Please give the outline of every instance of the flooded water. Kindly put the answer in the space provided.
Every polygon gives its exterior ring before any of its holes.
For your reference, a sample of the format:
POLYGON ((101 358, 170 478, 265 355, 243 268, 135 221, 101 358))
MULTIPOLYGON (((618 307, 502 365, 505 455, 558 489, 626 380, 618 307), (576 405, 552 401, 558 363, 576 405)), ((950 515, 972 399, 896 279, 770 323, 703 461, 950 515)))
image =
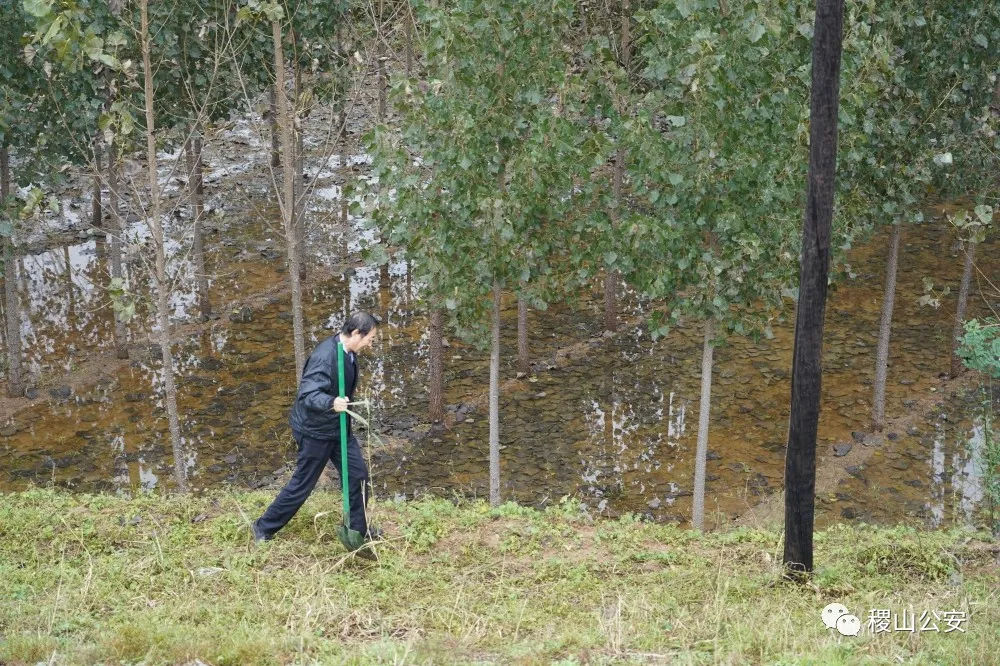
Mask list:
MULTIPOLYGON (((582 499, 595 513, 639 512, 658 520, 685 521, 690 514, 701 361, 701 326, 689 325, 654 343, 644 328, 626 328, 614 340, 600 341, 602 297, 596 288, 572 308, 558 305, 529 315, 531 354, 538 361, 571 344, 593 341, 590 354, 522 381, 501 396, 501 471, 504 497, 541 507, 568 495, 582 499)), ((195 489, 227 483, 242 487, 265 484, 295 455, 286 417, 295 391, 289 301, 277 291, 262 307, 233 311, 232 302, 283 284, 283 247, 270 210, 253 208, 250 194, 213 192, 211 173, 208 204, 228 212, 207 222, 212 301, 220 317, 175 346, 186 467, 195 489)), ((397 443, 386 449, 370 447, 373 480, 381 497, 412 497, 424 494, 486 496, 488 480, 488 418, 483 410, 462 415, 451 429, 431 431, 426 419, 426 320, 404 263, 393 263, 386 283, 375 268, 338 271, 346 255, 358 252, 363 220, 351 218, 353 233, 346 239, 339 226, 340 192, 333 159, 317 186, 309 240, 311 265, 333 270, 334 278, 316 281, 304 292, 307 347, 317 344, 349 311, 364 307, 380 312, 387 323, 377 344, 362 360, 361 397, 371 398, 377 430, 397 443)), ((24 410, 0 427, 0 491, 50 483, 78 490, 128 491, 170 487, 172 462, 160 386, 157 348, 80 391, 24 410)), ((737 338, 715 352, 706 506, 724 522, 782 486, 793 329, 791 321, 775 327, 775 338, 757 343, 737 338)), ((820 498, 818 520, 920 521, 933 526, 970 520, 980 499, 970 446, 978 436, 969 405, 958 399, 942 404, 950 419, 931 413, 917 434, 903 434, 842 483, 835 498, 820 498)), ((101 288, 108 270, 103 244, 92 240, 23 258, 19 267, 26 366, 29 374, 58 377, 72 370, 84 357, 112 349, 112 316, 101 288)), ((886 408, 889 418, 905 414, 947 366, 955 295, 946 298, 940 310, 917 305, 925 275, 956 290, 962 263, 945 222, 939 220, 905 232, 902 249, 886 408)), ((849 257, 858 276, 832 291, 827 311, 820 456, 832 456, 831 445, 867 428, 887 238, 878 238, 849 257)), ((488 355, 452 339, 445 353, 446 403, 453 412, 488 390, 488 355)), ((184 223, 167 227, 177 285, 171 304, 175 321, 190 320, 197 303, 184 223)), ((503 377, 514 378, 516 303, 508 299, 504 305, 503 377)), ((151 287, 136 256, 129 269, 133 290, 148 301, 151 287)), ((996 241, 978 252, 982 273, 997 275, 996 241)), ((130 326, 134 339, 144 338, 153 322, 145 306, 130 326)), ((644 307, 630 293, 623 299, 624 319, 640 313, 644 307)), ((982 298, 970 298, 970 317, 983 313, 982 298)), ((145 231, 135 222, 131 231, 141 240, 145 231)))
MULTIPOLYGON (((903 522, 938 527, 953 524, 977 524, 977 514, 984 500, 980 454, 986 442, 985 418, 981 411, 987 392, 977 391, 969 394, 949 396, 936 404, 934 409, 922 419, 920 424, 892 434, 884 449, 876 451, 867 464, 847 469, 851 476, 842 480, 833 497, 821 497, 818 522, 822 524, 845 519, 857 519, 872 522, 903 522)), ((994 396, 993 412, 1000 408, 1000 390, 994 396)))

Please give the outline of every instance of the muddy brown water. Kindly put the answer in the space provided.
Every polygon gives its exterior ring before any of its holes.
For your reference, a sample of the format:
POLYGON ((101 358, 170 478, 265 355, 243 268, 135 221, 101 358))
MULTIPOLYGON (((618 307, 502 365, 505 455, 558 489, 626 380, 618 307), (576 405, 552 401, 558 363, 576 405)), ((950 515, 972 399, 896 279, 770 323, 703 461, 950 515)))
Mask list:
MULTIPOLYGON (((538 361, 571 344, 594 341, 590 354, 523 380, 501 396, 501 472, 504 497, 539 507, 568 496, 580 498, 594 514, 642 513, 658 520, 686 521, 690 513, 700 378, 701 326, 687 325, 654 343, 643 327, 624 328, 613 340, 600 340, 602 296, 595 289, 572 308, 559 305, 529 315, 531 356, 538 361)), ((267 224, 249 224, 231 241, 211 244, 212 297, 222 316, 201 333, 180 341, 175 348, 186 464, 193 487, 255 487, 270 481, 295 455, 286 418, 295 388, 288 299, 274 296, 265 307, 234 313, 225 306, 244 295, 266 290, 283 279, 279 238, 267 224)), ((431 431, 426 420, 426 320, 404 263, 391 266, 389 284, 380 283, 378 269, 365 268, 312 284, 305 292, 307 347, 332 333, 329 326, 357 307, 377 310, 388 323, 376 345, 362 360, 361 397, 371 398, 376 429, 395 443, 390 448, 369 447, 376 492, 386 498, 412 498, 426 493, 486 497, 488 478, 488 418, 484 412, 463 413, 452 428, 431 431)), ((127 492, 172 487, 172 463, 156 353, 139 352, 134 361, 84 390, 21 411, 0 427, 0 492, 51 483, 81 491, 127 492)), ((737 515, 782 486, 793 330, 790 316, 770 340, 733 339, 715 353, 706 506, 719 522, 737 515)), ((973 521, 982 495, 970 453, 982 431, 970 399, 942 396, 942 403, 913 434, 900 432, 893 448, 877 454, 818 504, 819 525, 835 520, 914 521, 933 526, 973 521)), ((902 415, 948 365, 949 339, 961 262, 946 223, 938 219, 904 234, 887 388, 887 416, 902 415), (925 275, 953 288, 940 309, 917 305, 925 275)), ((91 241, 23 258, 20 287, 26 308, 23 327, 28 371, 53 375, 68 372, 86 354, 111 349, 111 316, 100 288, 106 269, 99 245, 91 241)), ((819 453, 832 458, 832 446, 868 426, 887 235, 850 253, 857 276, 832 291, 827 311, 819 453)), ((446 403, 452 412, 487 390, 488 354, 451 339, 446 352, 446 403)), ((346 248, 332 215, 316 222, 310 252, 316 263, 332 267, 358 244, 352 239, 346 248)), ((508 299, 504 307, 503 378, 514 377, 516 303, 508 299)), ((195 310, 193 288, 173 296, 174 317, 181 322, 195 310)), ((980 271, 998 275, 995 240, 978 252, 980 271)), ((640 314, 645 306, 627 293, 624 317, 640 314)), ((142 311, 131 327, 137 336, 149 329, 148 313, 142 311)), ((971 297, 969 317, 984 313, 983 297, 971 297)), ((175 245, 181 273, 191 270, 179 251, 175 245)), ((319 198, 338 196, 333 184, 319 198)), ((138 292, 150 288, 136 277, 138 292)))

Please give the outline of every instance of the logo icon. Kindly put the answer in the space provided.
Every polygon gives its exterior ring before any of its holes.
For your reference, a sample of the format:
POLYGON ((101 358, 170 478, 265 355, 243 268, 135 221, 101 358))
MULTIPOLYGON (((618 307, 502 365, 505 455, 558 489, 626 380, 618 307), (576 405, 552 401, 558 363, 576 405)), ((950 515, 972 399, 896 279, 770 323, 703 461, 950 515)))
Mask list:
POLYGON ((824 608, 821 615, 822 620, 825 626, 829 629, 836 629, 841 635, 848 636, 858 636, 861 630, 861 623, 858 617, 850 613, 844 605, 837 603, 831 603, 824 608))
POLYGON ((847 614, 839 617, 836 626, 837 630, 844 636, 858 636, 861 630, 861 624, 860 620, 856 615, 847 614))
POLYGON ((822 612, 822 621, 828 629, 834 629, 837 627, 837 623, 840 617, 849 614, 848 610, 844 605, 837 603, 831 603, 824 608, 822 612))

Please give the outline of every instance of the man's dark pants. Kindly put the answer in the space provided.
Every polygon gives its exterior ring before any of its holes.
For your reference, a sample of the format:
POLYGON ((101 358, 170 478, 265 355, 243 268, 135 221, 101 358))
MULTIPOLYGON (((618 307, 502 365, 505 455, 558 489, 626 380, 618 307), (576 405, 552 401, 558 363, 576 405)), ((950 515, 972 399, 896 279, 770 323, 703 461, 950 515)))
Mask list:
MULTIPOLYGON (((269 537, 282 528, 296 513, 314 489, 328 461, 332 460, 339 474, 341 468, 341 448, 339 439, 326 440, 318 439, 293 431, 293 436, 298 445, 298 455, 296 469, 291 479, 257 522, 258 529, 269 537)), ((365 516, 365 505, 371 494, 368 482, 368 470, 356 438, 351 435, 347 446, 350 511, 350 528, 364 534, 368 531, 365 516)))

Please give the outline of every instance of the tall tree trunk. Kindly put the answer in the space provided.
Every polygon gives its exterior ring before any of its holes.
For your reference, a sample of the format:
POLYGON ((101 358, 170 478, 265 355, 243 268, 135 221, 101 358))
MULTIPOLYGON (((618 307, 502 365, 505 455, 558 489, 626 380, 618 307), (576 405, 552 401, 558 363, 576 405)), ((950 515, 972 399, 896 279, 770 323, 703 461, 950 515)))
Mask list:
MULTIPOLYGON (((378 96, 378 122, 381 123, 385 121, 387 102, 387 85, 386 58, 380 39, 379 43, 378 72, 379 98, 378 96)), ((387 283, 389 279, 389 265, 387 263, 381 266, 380 277, 381 282, 387 283)), ((385 235, 380 232, 380 241, 385 247, 387 254, 389 251, 385 235)))
POLYGON ((102 185, 101 174, 103 158, 102 142, 99 134, 95 134, 94 141, 94 162, 93 185, 92 214, 92 226, 96 229, 102 228, 103 224, 102 201, 102 185))
POLYGON ((829 260, 829 240, 833 211, 837 145, 837 127, 843 24, 843 0, 817 0, 812 57, 812 71, 809 176, 802 244, 799 291, 793 352, 790 418, 785 473, 785 538, 783 562, 787 575, 799 575, 813 570, 813 535, 815 502, 816 440, 821 396, 823 331, 829 260))
POLYGON ((518 295, 518 326, 517 330, 518 342, 518 372, 527 374, 530 370, 527 329, 527 319, 528 307, 526 299, 523 295, 518 295))
MULTIPOLYGON (((123 280, 121 241, 123 227, 119 207, 119 192, 117 164, 117 143, 113 140, 109 148, 108 164, 109 202, 111 231, 110 236, 110 250, 111 274, 112 280, 119 279, 123 280)), ((117 359, 129 359, 127 340, 127 332, 125 322, 115 314, 114 333, 114 340, 117 359)))
POLYGON ((300 381, 305 360, 303 316, 296 233, 294 222, 294 175, 292 127, 293 119, 285 88, 285 65, 280 21, 272 21, 272 37, 274 52, 274 64, 277 77, 276 86, 279 111, 277 116, 280 129, 283 154, 283 170, 284 196, 279 198, 283 221, 289 265, 288 275, 291 284, 294 349, 296 372, 296 385, 300 381))
POLYGON ((712 374, 714 355, 712 340, 714 336, 714 317, 709 317, 705 322, 704 333, 699 420, 695 466, 693 498, 692 525, 695 529, 700 531, 704 529, 704 512, 707 451, 710 419, 712 374))
POLYGON ((500 449, 499 438, 500 346, 500 329, 501 291, 499 282, 495 280, 493 288, 492 329, 492 338, 490 364, 489 426, 489 439, 490 461, 489 465, 490 487, 490 506, 495 507, 500 506, 500 449))
POLYGON ((189 186, 192 202, 193 232, 193 251, 195 263, 195 271, 198 287, 200 316, 202 321, 207 321, 211 314, 207 274, 205 262, 202 223, 204 194, 202 138, 199 130, 195 128, 193 139, 187 145, 187 155, 189 175, 189 186))
POLYGON ((969 241, 965 241, 965 260, 958 298, 957 309, 952 341, 951 368, 950 377, 954 379, 960 375, 963 367, 961 358, 958 354, 961 339, 964 335, 964 324, 971 281, 974 264, 974 258, 975 244, 969 241))
POLYGON ((153 92, 148 15, 148 0, 140 0, 142 54, 143 58, 148 172, 151 203, 151 214, 149 222, 155 253, 155 271, 154 278, 157 291, 157 313, 159 328, 157 335, 161 349, 166 405, 174 459, 174 471, 177 484, 181 492, 187 492, 187 482, 179 422, 170 339, 169 300, 164 241, 164 231, 161 218, 157 172, 153 92))
POLYGON ((275 168, 279 167, 281 163, 279 148, 279 135, 277 113, 277 98, 275 85, 269 86, 269 103, 270 107, 269 124, 271 132, 271 166, 275 168))
POLYGON ((295 179, 293 212, 294 210, 297 248, 297 253, 299 260, 299 272, 300 280, 304 281, 306 277, 307 265, 305 259, 305 226, 306 222, 305 213, 304 186, 305 182, 304 173, 304 133, 299 115, 299 107, 302 97, 302 79, 300 65, 296 59, 294 75, 295 100, 293 106, 293 116, 295 120, 293 126, 295 141, 294 151, 295 179))
MULTIPOLYGON (((14 252, 14 238, 12 230, 11 238, 3 239, 3 273, 5 285, 5 298, 6 332, 8 364, 8 396, 19 397, 24 395, 24 387, 21 369, 21 349, 20 302, 17 290, 17 262, 14 252)), ((5 142, 0 147, 0 207, 5 203, 10 194, 10 174, 8 146, 5 142)))
POLYGON ((429 417, 432 423, 437 423, 442 421, 444 417, 443 400, 443 338, 442 312, 440 308, 435 306, 431 311, 429 335, 429 417))
POLYGON ((878 342, 876 364, 872 419, 871 429, 875 432, 880 432, 884 429, 885 406, 885 394, 890 334, 891 330, 897 277, 898 256, 901 232, 901 225, 897 222, 894 226, 891 241, 878 342))

